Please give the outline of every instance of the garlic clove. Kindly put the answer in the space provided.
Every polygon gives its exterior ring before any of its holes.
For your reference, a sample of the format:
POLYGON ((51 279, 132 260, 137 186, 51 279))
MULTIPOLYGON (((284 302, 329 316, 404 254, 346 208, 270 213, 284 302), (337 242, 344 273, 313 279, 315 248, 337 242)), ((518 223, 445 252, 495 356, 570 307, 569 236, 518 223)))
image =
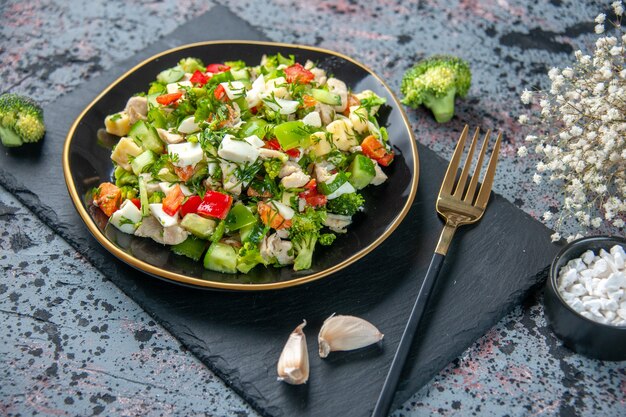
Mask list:
POLYGON ((307 382, 309 375, 309 360, 305 334, 302 329, 307 325, 306 320, 302 320, 304 321, 291 333, 279 358, 277 366, 278 380, 294 385, 303 384, 307 382))
POLYGON ((324 321, 318 337, 319 349, 319 354, 321 358, 326 358, 331 351, 344 351, 358 349, 379 342, 384 336, 376 327, 367 321, 354 316, 333 315, 324 321))

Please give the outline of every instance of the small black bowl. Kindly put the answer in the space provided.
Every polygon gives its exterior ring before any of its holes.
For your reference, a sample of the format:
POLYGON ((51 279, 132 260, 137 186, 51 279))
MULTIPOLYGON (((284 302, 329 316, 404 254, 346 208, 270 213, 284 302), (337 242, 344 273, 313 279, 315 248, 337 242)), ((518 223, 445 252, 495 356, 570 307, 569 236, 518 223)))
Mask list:
POLYGON ((553 260, 545 289, 544 300, 547 318, 555 334, 562 340, 564 345, 575 352, 597 359, 615 361, 626 360, 626 326, 616 326, 599 323, 582 316, 570 307, 561 296, 558 290, 558 275, 560 268, 564 266, 572 259, 580 257, 585 251, 590 250, 597 254, 600 249, 608 250, 615 245, 620 245, 626 249, 626 240, 622 237, 597 236, 580 239, 572 242, 564 247, 553 260))

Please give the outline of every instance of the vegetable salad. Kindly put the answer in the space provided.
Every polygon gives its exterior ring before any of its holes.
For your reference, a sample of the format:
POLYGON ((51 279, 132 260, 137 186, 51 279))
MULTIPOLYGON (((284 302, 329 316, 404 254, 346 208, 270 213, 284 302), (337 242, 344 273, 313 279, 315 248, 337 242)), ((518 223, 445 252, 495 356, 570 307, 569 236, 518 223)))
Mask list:
POLYGON ((327 73, 312 62, 297 63, 293 56, 264 56, 259 66, 248 66, 242 61, 206 64, 195 58, 187 58, 160 73, 147 92, 130 97, 123 111, 107 116, 104 122, 107 132, 121 137, 111 154, 115 169, 112 181, 101 184, 93 193, 93 201, 109 218, 109 224, 123 232, 149 238, 171 247, 174 252, 204 263, 207 269, 227 273, 246 273, 259 265, 292 266, 295 271, 310 269, 316 244, 331 245, 338 234, 345 233, 354 216, 363 215, 364 199, 360 192, 364 187, 381 185, 387 178, 384 170, 394 159, 385 128, 379 125, 376 116, 385 100, 369 90, 354 92, 342 81, 327 73))

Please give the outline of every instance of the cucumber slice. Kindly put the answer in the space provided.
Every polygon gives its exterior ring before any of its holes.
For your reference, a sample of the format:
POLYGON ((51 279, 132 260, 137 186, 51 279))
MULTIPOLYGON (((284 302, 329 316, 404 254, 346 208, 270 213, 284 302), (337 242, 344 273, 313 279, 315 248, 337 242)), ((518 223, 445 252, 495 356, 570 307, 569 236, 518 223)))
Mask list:
POLYGON ((321 182, 317 185, 320 192, 325 195, 329 195, 337 190, 349 180, 346 174, 342 172, 338 172, 333 178, 326 182, 321 182))
POLYGON ((312 96, 318 101, 322 103, 337 106, 341 105, 341 98, 339 94, 333 93, 323 89, 311 89, 310 91, 312 96))
POLYGON ((151 150, 147 150, 142 153, 133 159, 130 165, 135 175, 139 175, 141 173, 146 172, 149 167, 156 162, 156 155, 151 150))
POLYGON ((211 244, 204 258, 204 268, 214 271, 228 273, 237 273, 237 251, 232 246, 218 242, 216 242, 211 244))
POLYGON ((236 204, 230 210, 226 219, 226 226, 229 231, 233 231, 241 229, 242 227, 250 225, 256 223, 256 217, 252 213, 245 205, 241 204, 236 204))
POLYGON ((216 226, 216 222, 214 220, 205 218, 198 215, 194 213, 188 213, 182 220, 180 225, 186 230, 198 237, 204 239, 209 239, 212 235, 215 230, 216 226))
POLYGON ((178 81, 183 77, 185 73, 182 68, 177 66, 163 71, 157 75, 157 80, 162 83, 166 84, 173 83, 178 81))
POLYGON ((243 243, 249 242, 257 244, 261 242, 265 234, 264 226, 259 222, 245 226, 240 229, 240 238, 243 243))
POLYGON ((150 150, 158 154, 164 153, 164 144, 160 139, 155 129, 148 123, 143 120, 138 120, 131 128, 129 132, 129 136, 138 139, 141 143, 142 148, 146 150, 150 150))
POLYGON ((349 181, 357 190, 363 189, 365 187, 370 184, 370 183, 375 176, 375 167, 373 161, 369 158, 361 154, 357 154, 348 169, 351 174, 349 181))
POLYGON ((203 253, 207 246, 207 242, 203 240, 197 238, 193 236, 189 236, 185 241, 171 247, 171 249, 175 254, 185 256, 197 261, 201 259, 203 253))

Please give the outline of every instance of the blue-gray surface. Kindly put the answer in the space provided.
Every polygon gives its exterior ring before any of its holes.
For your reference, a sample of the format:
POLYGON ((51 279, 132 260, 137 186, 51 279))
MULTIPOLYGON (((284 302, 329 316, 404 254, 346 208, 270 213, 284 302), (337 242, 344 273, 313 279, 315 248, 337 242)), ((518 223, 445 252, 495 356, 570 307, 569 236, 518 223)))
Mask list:
MULTIPOLYGON (((9 194, 0 188, 0 315, 5 323, 1 331, 0 360, 6 365, 0 373, 0 415, 256 415, 253 411, 172 337, 9 194)), ((388 80, 396 91, 403 71, 416 58, 435 52, 454 52, 470 60, 475 76, 470 98, 457 109, 476 124, 498 126, 508 133, 495 190, 535 217, 557 205, 553 189, 535 188, 530 180, 532 161, 516 160, 514 150, 523 135, 515 123, 519 92, 523 86, 544 85, 548 67, 566 65, 573 48, 588 47, 593 41, 591 20, 598 12, 607 10, 609 2, 532 2, 499 0, 339 2, 253 1, 234 0, 223 4, 275 40, 316 45, 343 52, 365 63, 388 80), (458 50, 459 38, 475 40, 476 51, 458 50)), ((470 415, 626 415, 626 364, 596 361, 574 354, 561 346, 546 325, 538 296, 517 308, 405 404, 395 415, 449 414, 470 415)), ((0 2, 0 90, 24 93, 49 103, 136 52, 188 20, 209 10, 215 3, 198 0, 150 2, 92 1, 85 8, 82 1, 0 2)), ((454 128, 442 126, 438 138, 420 136, 420 126, 433 123, 427 112, 409 112, 418 140, 447 157, 456 138, 445 134, 454 128)))

